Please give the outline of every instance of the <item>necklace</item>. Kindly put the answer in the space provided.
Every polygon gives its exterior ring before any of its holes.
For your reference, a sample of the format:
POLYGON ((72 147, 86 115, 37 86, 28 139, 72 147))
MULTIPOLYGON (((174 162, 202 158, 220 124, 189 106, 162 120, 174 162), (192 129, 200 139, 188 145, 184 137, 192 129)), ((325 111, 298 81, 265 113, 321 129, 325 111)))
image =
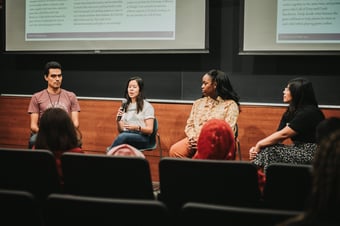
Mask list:
POLYGON ((54 104, 53 103, 49 93, 47 89, 46 90, 46 91, 48 95, 50 102, 51 106, 54 108, 59 105, 60 96, 61 94, 61 89, 59 93, 57 102, 54 104))

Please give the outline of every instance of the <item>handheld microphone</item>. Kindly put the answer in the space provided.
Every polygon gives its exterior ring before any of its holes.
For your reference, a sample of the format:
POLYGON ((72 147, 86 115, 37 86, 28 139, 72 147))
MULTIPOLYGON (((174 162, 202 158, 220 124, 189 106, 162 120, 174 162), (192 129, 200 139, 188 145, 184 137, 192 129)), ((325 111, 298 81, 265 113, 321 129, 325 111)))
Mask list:
MULTIPOLYGON (((125 111, 127 106, 127 99, 124 98, 122 101, 122 103, 120 109, 123 111, 125 111)), ((117 121, 120 121, 122 117, 121 115, 117 117, 117 121)))

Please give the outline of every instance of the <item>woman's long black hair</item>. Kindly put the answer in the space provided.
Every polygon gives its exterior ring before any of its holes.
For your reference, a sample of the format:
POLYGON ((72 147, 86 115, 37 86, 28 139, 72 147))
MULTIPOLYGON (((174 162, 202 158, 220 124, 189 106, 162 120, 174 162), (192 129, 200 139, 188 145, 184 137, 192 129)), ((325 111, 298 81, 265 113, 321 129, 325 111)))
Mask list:
POLYGON ((210 77, 211 75, 212 81, 216 81, 216 91, 218 96, 225 100, 231 99, 235 101, 239 107, 239 104, 240 106, 239 99, 240 99, 238 95, 234 89, 227 74, 224 72, 220 70, 213 69, 207 72, 207 73, 210 77))
POLYGON ((318 107, 318 103, 316 99, 315 93, 311 82, 307 79, 302 77, 298 77, 293 79, 288 82, 288 88, 291 94, 292 98, 292 100, 287 109, 286 113, 285 113, 288 118, 292 118, 297 110, 302 107, 308 105, 312 105, 318 107))
MULTIPOLYGON (((137 113, 141 111, 143 111, 142 110, 144 106, 144 101, 145 97, 143 93, 144 87, 144 82, 142 78, 138 76, 133 76, 135 77, 131 77, 127 82, 125 90, 124 96, 127 100, 127 106, 131 103, 131 99, 128 94, 128 90, 129 82, 133 80, 135 80, 137 83, 139 87, 139 95, 137 97, 137 101, 136 99, 137 105, 137 113)), ((125 110, 127 109, 126 107, 125 110)))

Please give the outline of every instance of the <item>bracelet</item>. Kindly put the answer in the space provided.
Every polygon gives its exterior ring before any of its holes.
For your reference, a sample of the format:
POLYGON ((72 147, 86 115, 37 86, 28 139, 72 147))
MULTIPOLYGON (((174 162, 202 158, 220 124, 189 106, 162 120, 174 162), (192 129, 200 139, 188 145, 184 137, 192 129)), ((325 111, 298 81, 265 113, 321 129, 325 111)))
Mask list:
POLYGON ((138 129, 138 131, 141 131, 141 126, 139 126, 138 129))

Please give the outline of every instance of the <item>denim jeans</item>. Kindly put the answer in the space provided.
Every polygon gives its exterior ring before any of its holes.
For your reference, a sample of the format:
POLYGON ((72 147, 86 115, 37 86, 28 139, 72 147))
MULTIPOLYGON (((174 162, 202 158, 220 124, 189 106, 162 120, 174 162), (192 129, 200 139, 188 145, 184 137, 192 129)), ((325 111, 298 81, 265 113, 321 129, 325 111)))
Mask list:
POLYGON ((32 149, 32 148, 35 144, 36 139, 37 135, 37 133, 31 133, 28 144, 28 148, 31 149, 32 149))
POLYGON ((106 149, 109 150, 112 148, 121 144, 128 144, 138 149, 142 149, 147 147, 150 141, 150 136, 148 135, 142 134, 139 132, 125 131, 121 133, 120 133, 114 141, 111 146, 110 146, 106 149))

